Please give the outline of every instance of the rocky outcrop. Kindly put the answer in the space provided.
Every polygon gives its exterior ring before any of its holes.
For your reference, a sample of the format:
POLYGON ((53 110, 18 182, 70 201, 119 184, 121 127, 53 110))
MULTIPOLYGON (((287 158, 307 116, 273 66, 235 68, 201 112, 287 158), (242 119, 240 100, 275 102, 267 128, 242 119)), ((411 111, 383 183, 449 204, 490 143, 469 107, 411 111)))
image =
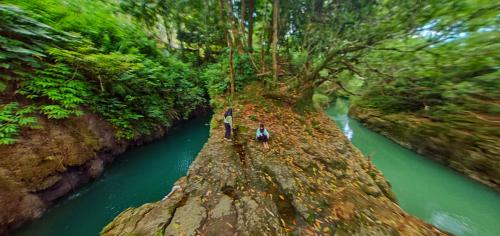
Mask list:
POLYGON ((0 145, 0 209, 0 236, 26 222, 38 217, 51 205, 64 196, 72 192, 79 187, 98 177, 102 172, 106 164, 111 162, 116 155, 121 153, 131 146, 135 146, 162 136, 166 130, 160 129, 154 135, 139 138, 134 141, 126 142, 115 139, 113 126, 93 114, 87 114, 81 117, 75 117, 55 122, 39 117, 39 121, 43 128, 34 130, 24 130, 16 145, 0 145))
POLYGON ((411 114, 404 113, 384 115, 376 110, 355 106, 350 109, 349 113, 352 117, 361 121, 364 125, 373 130, 380 133, 397 143, 420 154, 427 156, 471 178, 496 189, 500 191, 500 136, 489 136, 471 131, 462 127, 428 119, 424 117, 417 117, 411 114))
POLYGON ((254 97, 251 103, 244 99, 238 99, 235 114, 236 135, 231 143, 222 139, 222 117, 218 115, 213 116, 211 136, 191 166, 187 175, 176 182, 173 192, 161 201, 125 210, 102 230, 101 235, 247 235, 443 235, 447 234, 405 213, 398 205, 388 183, 380 172, 368 162, 356 148, 352 146, 337 127, 324 114, 312 113, 301 115, 294 112, 292 107, 283 102, 260 99, 264 96, 257 91, 246 91, 254 97), (254 140, 255 130, 260 122, 266 123, 271 133, 270 150, 264 149, 262 145, 254 140))

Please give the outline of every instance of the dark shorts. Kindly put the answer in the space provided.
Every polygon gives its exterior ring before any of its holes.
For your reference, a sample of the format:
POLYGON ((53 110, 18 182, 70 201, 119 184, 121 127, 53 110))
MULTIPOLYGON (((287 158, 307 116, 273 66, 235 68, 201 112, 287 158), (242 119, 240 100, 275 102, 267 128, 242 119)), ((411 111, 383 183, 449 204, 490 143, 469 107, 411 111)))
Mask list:
POLYGON ((225 129, 225 133, 224 137, 228 139, 232 138, 231 137, 231 125, 228 123, 224 123, 225 129))
POLYGON ((264 135, 262 135, 258 137, 257 140, 265 142, 268 142, 268 136, 264 135))

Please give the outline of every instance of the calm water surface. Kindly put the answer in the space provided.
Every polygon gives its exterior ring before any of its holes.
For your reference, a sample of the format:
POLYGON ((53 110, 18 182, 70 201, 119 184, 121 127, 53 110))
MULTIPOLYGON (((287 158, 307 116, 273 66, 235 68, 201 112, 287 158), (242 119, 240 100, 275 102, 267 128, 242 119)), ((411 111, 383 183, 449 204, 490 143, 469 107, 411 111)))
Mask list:
POLYGON ((98 235, 101 229, 118 214, 126 208, 139 206, 145 203, 160 200, 169 192, 174 182, 180 177, 186 174, 189 166, 208 138, 209 124, 209 117, 205 116, 188 121, 173 128, 165 138, 150 144, 128 151, 117 159, 105 171, 102 177, 71 195, 66 199, 46 212, 42 218, 16 232, 15 236, 88 236, 98 235))
MULTIPOLYGON (((139 148, 129 151, 116 160, 105 172, 101 178, 78 191, 48 211, 43 217, 15 233, 18 236, 33 235, 54 236, 65 235, 80 236, 97 235, 102 228, 119 213, 126 208, 158 200, 168 193, 173 184, 179 177, 183 176, 208 137, 209 117, 201 117, 175 127, 166 138, 139 148)), ((373 163, 381 170, 391 183, 402 208, 414 215, 440 228, 457 235, 500 236, 500 194, 426 158, 400 146, 384 137, 363 127, 360 123, 347 117, 348 103, 339 99, 327 112, 341 128, 345 134, 363 153, 373 155, 373 163)))
POLYGON ((474 235, 485 236, 500 236, 500 194, 492 189, 469 179, 448 168, 407 149, 376 133, 364 127, 357 121, 347 116, 348 106, 347 100, 339 100, 327 110, 327 114, 335 121, 352 143, 366 155, 372 155, 372 161, 384 174, 390 182, 402 208, 408 212, 439 228, 460 236, 470 236, 474 235))

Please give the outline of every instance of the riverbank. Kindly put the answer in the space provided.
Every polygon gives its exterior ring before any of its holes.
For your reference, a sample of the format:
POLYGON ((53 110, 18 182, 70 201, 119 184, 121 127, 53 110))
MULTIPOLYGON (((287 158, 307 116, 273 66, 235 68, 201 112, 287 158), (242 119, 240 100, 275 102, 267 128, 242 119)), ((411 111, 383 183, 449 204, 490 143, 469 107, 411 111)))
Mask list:
MULTIPOLYGON (((357 119, 369 128, 387 137, 397 143, 420 154, 427 156, 473 179, 500 191, 500 148, 498 145, 500 138, 495 136, 486 136, 479 132, 470 132, 471 127, 465 128, 457 124, 445 123, 405 113, 401 113, 384 115, 376 110, 357 106, 352 106, 348 114, 357 119)), ((490 129, 494 129, 493 125, 490 129)))
POLYGON ((46 211, 41 218, 35 220, 12 232, 12 236, 31 236, 35 235, 54 236, 64 235, 81 236, 98 235, 102 228, 122 211, 131 206, 139 206, 145 203, 162 199, 170 190, 171 186, 181 177, 185 175, 191 163, 199 152, 208 138, 209 126, 211 114, 203 114, 171 127, 165 136, 154 141, 129 150, 115 158, 114 162, 106 167, 103 173, 98 179, 71 193, 46 211))
POLYGON ((211 136, 189 170, 188 175, 176 182, 177 189, 164 200, 124 211, 102 230, 101 235, 125 235, 129 234, 150 235, 192 235, 197 234, 232 235, 236 233, 244 235, 261 234, 269 235, 304 234, 328 234, 349 235, 357 234, 410 235, 445 235, 445 233, 409 215, 400 209, 388 184, 382 174, 364 158, 360 152, 348 142, 342 133, 325 114, 313 112, 300 115, 294 111, 294 105, 275 97, 271 98, 256 86, 248 86, 235 103, 235 121, 238 131, 233 143, 222 140, 222 117, 220 109, 212 119, 211 136), (264 150, 261 144, 254 141, 255 129, 260 122, 266 123, 271 135, 270 150, 264 150))
POLYGON ((457 236, 481 236, 500 235, 500 225, 496 224, 500 216, 500 193, 489 187, 471 179, 466 176, 424 156, 420 155, 365 127, 357 120, 348 116, 349 101, 342 99, 338 99, 326 112, 330 118, 334 120, 351 142, 366 156, 370 156, 371 160, 390 182, 399 204, 405 211, 439 228, 447 231, 457 236))
MULTIPOLYGON (((105 167, 114 160, 116 156, 134 147, 142 145, 162 137, 166 134, 168 127, 161 127, 149 136, 141 136, 129 141, 120 140, 115 137, 115 130, 109 123, 92 113, 79 117, 73 117, 59 121, 50 121, 42 117, 38 118, 43 129, 25 130, 17 143, 12 145, 0 145, 0 199, 0 206, 3 210, 0 214, 0 234, 4 234, 19 227, 23 224, 39 217, 50 207, 63 197, 73 192, 101 175, 105 167)), ((198 113, 206 111, 203 107, 198 113)))

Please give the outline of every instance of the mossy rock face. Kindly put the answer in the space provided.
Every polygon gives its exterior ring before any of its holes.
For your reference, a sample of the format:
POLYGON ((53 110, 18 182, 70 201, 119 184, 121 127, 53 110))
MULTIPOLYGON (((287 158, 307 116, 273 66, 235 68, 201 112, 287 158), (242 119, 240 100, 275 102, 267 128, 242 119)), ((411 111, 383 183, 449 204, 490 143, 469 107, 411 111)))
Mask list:
POLYGON ((434 121, 408 113, 390 114, 383 114, 376 110, 355 106, 350 109, 349 114, 355 118, 360 120, 366 126, 382 134, 396 142, 419 153, 432 158, 476 180, 499 190, 500 190, 500 149, 498 145, 500 142, 500 136, 483 129, 484 123, 471 128, 474 124, 472 119, 467 119, 467 124, 434 121))
MULTIPOLYGON (((177 183, 180 188, 175 194, 163 200, 127 211, 116 218, 103 230, 102 235, 156 235, 157 229, 144 232, 142 225, 151 225, 152 219, 163 219, 154 223, 163 228, 163 235, 315 235, 371 235, 399 235, 403 234, 420 235, 446 235, 437 229, 405 213, 396 205, 393 193, 383 175, 367 161, 325 114, 313 112, 297 113, 293 104, 281 107, 272 102, 259 102, 246 95, 235 99, 234 121, 237 132, 232 142, 223 141, 223 127, 213 130, 209 139, 190 167, 187 176, 177 183), (255 141, 255 129, 263 122, 271 134, 270 149, 265 149, 260 142, 255 141), (173 212, 172 220, 160 217, 161 212, 173 212), (164 205, 176 206, 172 209, 160 210, 164 205), (144 211, 156 212, 147 214, 148 219, 141 216, 144 211), (184 200, 179 201, 176 194, 182 195, 184 200), (261 104, 269 105, 269 113, 261 104)), ((214 111, 213 123, 222 123, 222 110, 214 111)))
POLYGON ((31 191, 39 191, 49 187, 57 182, 56 176, 65 171, 67 167, 74 166, 81 166, 96 157, 96 152, 106 145, 110 146, 114 141, 112 136, 104 132, 114 132, 105 122, 99 122, 98 117, 87 115, 82 117, 69 119, 65 121, 55 123, 47 120, 42 120, 43 129, 37 130, 29 130, 17 144, 6 146, 1 146, 0 149, 0 167, 7 169, 14 178, 25 186, 31 191), (106 136, 112 140, 104 140, 106 136))
POLYGON ((59 121, 48 120, 42 117, 38 118, 43 128, 34 130, 24 130, 17 144, 0 146, 0 181, 7 184, 0 184, 0 208, 8 217, 0 217, 0 234, 38 216, 50 205, 58 199, 71 191, 73 187, 78 187, 101 174, 105 162, 109 161, 109 153, 116 154, 124 151, 126 146, 123 142, 117 141, 114 136, 114 130, 109 124, 93 114, 87 114, 80 117, 74 117, 59 121), (107 154, 101 156, 101 152, 107 154))
POLYGON ((34 195, 28 193, 26 189, 9 176, 7 170, 0 168, 0 206, 3 208, 0 212, 0 235, 7 235, 7 230, 16 226, 12 224, 23 222, 26 219, 30 219, 38 217, 42 214, 42 212, 45 207, 44 203, 34 195))

